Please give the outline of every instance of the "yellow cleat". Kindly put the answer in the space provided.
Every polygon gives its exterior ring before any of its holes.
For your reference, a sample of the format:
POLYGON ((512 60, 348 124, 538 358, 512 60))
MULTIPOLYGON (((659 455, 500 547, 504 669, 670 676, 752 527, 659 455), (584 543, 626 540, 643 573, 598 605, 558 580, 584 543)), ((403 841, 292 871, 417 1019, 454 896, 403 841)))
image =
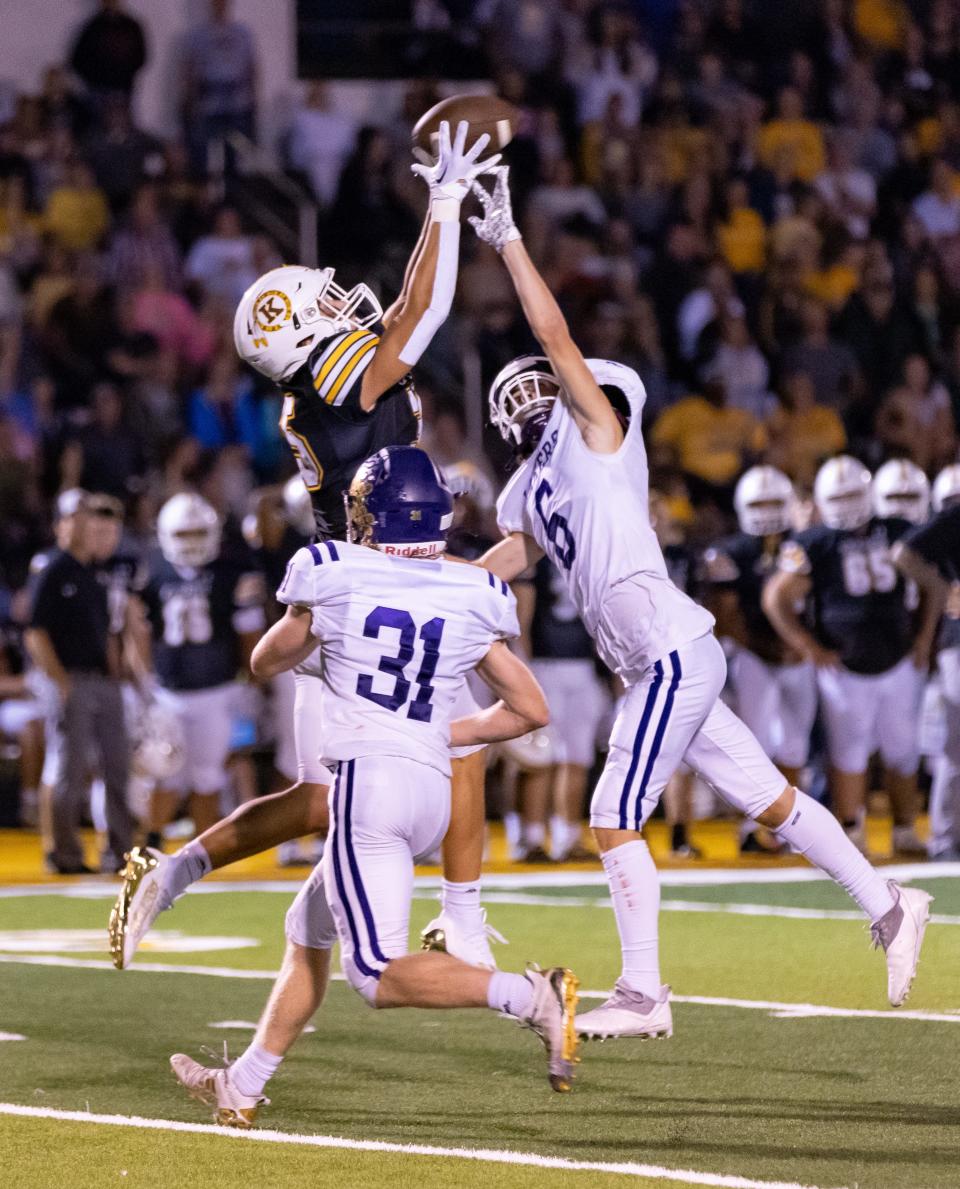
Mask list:
POLYGON ((140 942, 161 909, 161 871, 169 860, 159 852, 142 847, 135 847, 125 856, 126 862, 121 874, 122 886, 110 914, 108 929, 111 959, 118 970, 128 966, 140 942))

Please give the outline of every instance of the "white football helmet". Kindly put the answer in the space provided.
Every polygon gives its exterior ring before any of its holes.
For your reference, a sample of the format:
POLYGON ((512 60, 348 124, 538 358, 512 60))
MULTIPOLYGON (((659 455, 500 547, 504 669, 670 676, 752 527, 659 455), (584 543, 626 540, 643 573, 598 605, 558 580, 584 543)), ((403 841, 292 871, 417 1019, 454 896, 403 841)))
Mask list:
POLYGON ((519 446, 525 441, 524 426, 540 423, 540 433, 561 387, 547 358, 540 356, 523 356, 515 359, 505 366, 494 379, 489 390, 489 416, 491 424, 498 430, 505 441, 519 446))
POLYGON ((934 511, 938 512, 960 501, 960 464, 952 464, 945 467, 937 476, 932 487, 932 500, 934 511))
POLYGON ((286 520, 301 535, 311 537, 316 533, 316 528, 311 498, 302 478, 298 475, 293 475, 283 486, 283 503, 286 520))
POLYGON ((848 455, 840 455, 824 463, 817 473, 814 485, 814 501, 821 520, 828 528, 849 530, 859 528, 868 522, 872 515, 871 492, 871 476, 869 470, 856 459, 848 455))
POLYGON ((901 517, 916 525, 924 524, 929 514, 930 504, 930 483, 921 469, 910 460, 894 459, 883 464, 876 473, 873 480, 873 503, 875 514, 881 517, 901 517))
POLYGON ((135 775, 155 781, 162 781, 174 776, 181 770, 185 757, 185 746, 183 730, 180 720, 173 709, 159 700, 151 697, 132 708, 129 724, 129 730, 132 742, 131 764, 135 775))
POLYGON ((335 282, 333 268, 317 269, 285 265, 265 273, 244 294, 237 308, 234 321, 234 338, 236 349, 241 359, 272 380, 279 382, 287 378, 305 362, 311 350, 324 339, 341 331, 367 327, 383 318, 382 307, 373 292, 364 283, 345 290, 335 282))
POLYGON ((169 499, 160 510, 157 523, 157 536, 163 556, 173 565, 198 568, 208 564, 217 557, 220 548, 221 530, 220 520, 214 507, 196 493, 182 492, 169 499))
POLYGON ((792 526, 792 512, 794 493, 791 481, 784 473, 775 467, 764 465, 750 468, 741 477, 737 484, 734 495, 734 505, 741 531, 754 536, 764 536, 786 533, 792 526))

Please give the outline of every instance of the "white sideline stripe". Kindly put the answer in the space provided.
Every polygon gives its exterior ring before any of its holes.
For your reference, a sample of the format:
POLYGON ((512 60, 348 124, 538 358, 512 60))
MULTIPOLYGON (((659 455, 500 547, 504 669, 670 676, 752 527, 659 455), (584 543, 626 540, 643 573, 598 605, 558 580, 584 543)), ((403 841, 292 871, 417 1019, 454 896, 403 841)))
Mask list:
POLYGON ((728 1189, 817 1189, 794 1182, 758 1180, 739 1176, 708 1173, 629 1162, 620 1163, 588 1161, 495 1149, 453 1148, 370 1140, 355 1140, 333 1136, 301 1135, 271 1130, 240 1130, 213 1125, 129 1116, 100 1114, 0 1103, 0 1114, 12 1116, 38 1118, 155 1130, 218 1135, 235 1140, 274 1143, 322 1148, 451 1158, 498 1164, 624 1175, 648 1179, 660 1179, 728 1189))
MULTIPOLYGON (((727 1007, 767 1011, 781 1018, 808 1016, 838 1016, 854 1018, 873 1018, 887 1020, 908 1020, 960 1024, 960 1010, 956 1014, 894 1009, 888 1011, 861 1009, 839 1008, 821 1005, 772 1001, 758 1001, 718 997, 671 995, 671 1002, 704 1006, 727 1007)), ((211 966, 183 966, 161 963, 134 963, 124 972, 199 975, 231 979, 274 981, 279 971, 249 970, 211 966)), ((111 961, 42 955, 0 955, 0 964, 28 965, 114 971, 111 961)), ((604 999, 611 995, 611 990, 580 990, 580 997, 604 999)), ((329 976, 336 981, 346 981, 342 972, 329 976)))
MULTIPOLYGON (((761 869, 711 868, 691 870, 674 869, 659 871, 661 885, 667 887, 722 886, 734 884, 781 884, 830 881, 830 877, 816 869, 807 867, 761 869)), ((483 874, 483 888, 523 890, 531 888, 607 886, 603 871, 562 871, 483 874)), ((0 886, 0 898, 14 898, 20 896, 64 896, 70 898, 114 898, 119 885, 114 879, 80 879, 69 884, 26 884, 0 886)), ((299 887, 297 880, 236 880, 201 882, 189 888, 190 894, 214 894, 255 891, 294 894, 299 887)), ((882 869, 884 876, 903 882, 914 880, 960 877, 960 862, 926 863, 885 864, 882 869)), ((415 886, 419 889, 439 891, 443 883, 440 876, 420 875, 415 878, 415 886)))

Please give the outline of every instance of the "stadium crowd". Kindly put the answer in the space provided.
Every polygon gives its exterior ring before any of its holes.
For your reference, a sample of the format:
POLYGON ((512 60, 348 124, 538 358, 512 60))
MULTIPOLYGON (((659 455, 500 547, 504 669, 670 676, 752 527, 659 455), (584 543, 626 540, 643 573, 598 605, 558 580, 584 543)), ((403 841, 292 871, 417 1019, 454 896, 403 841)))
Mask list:
MULTIPOLYGON (((734 492, 741 475, 756 463, 774 464, 790 478, 807 513, 815 475, 826 458, 848 452, 874 471, 889 459, 908 459, 931 480, 958 457, 960 369, 960 7, 951 0, 821 0, 784 6, 737 0, 681 0, 673 7, 593 0, 432 1, 416 9, 422 27, 452 29, 485 52, 493 87, 519 109, 519 131, 509 150, 515 204, 526 241, 588 355, 618 360, 638 370, 648 391, 644 417, 660 526, 681 583, 707 598, 703 556, 736 527, 734 492)), ((68 61, 51 63, 37 94, 0 94, 0 628, 3 634, 0 728, 22 745, 20 814, 30 820, 42 753, 22 634, 36 619, 36 559, 77 509, 64 492, 95 492, 90 519, 123 520, 122 555, 140 562, 153 547, 157 510, 179 491, 200 492, 224 521, 224 549, 257 546, 294 465, 279 426, 279 396, 238 361, 231 332, 235 302, 256 277, 280 261, 277 248, 259 228, 246 224, 207 166, 210 146, 228 131, 256 134, 256 40, 220 0, 187 41, 182 80, 183 135, 166 140, 134 124, 131 100, 145 52, 142 31, 117 0, 102 0, 101 12, 81 30, 68 61)), ((320 262, 391 297, 417 234, 423 198, 409 170, 410 126, 442 93, 432 80, 410 82, 401 106, 377 125, 358 127, 322 79, 305 85, 277 150, 319 207, 320 262)), ((472 373, 486 386, 502 365, 533 344, 495 252, 465 237, 456 308, 418 369, 426 446, 468 491, 460 544, 475 556, 495 532, 492 501, 510 466, 499 437, 470 441, 463 394, 472 373)), ((546 805, 553 804, 555 854, 576 853, 586 781, 608 694, 598 687, 592 737, 560 757, 545 791, 542 761, 518 752, 532 810, 519 848, 544 853, 546 805)), ((540 635, 540 658, 591 664, 590 644, 540 635)), ((258 711, 246 709, 236 723, 238 750, 270 741, 258 711)), ((530 625, 536 625, 536 598, 549 601, 549 574, 533 580, 530 625)), ((674 848, 690 854, 680 809, 674 848)), ((245 790, 257 783, 248 770, 235 778, 245 790)))

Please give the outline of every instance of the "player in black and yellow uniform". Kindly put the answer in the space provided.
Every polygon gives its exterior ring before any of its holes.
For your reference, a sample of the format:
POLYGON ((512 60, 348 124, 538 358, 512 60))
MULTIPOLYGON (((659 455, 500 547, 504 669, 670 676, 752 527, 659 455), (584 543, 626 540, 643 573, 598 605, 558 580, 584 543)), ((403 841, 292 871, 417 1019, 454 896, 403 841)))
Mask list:
MULTIPOLYGON (((801 772, 806 763, 817 704, 814 667, 780 638, 760 604, 764 585, 777 566, 780 547, 791 526, 794 492, 789 478, 774 467, 758 466, 746 471, 736 486, 734 502, 740 530, 704 550, 701 568, 707 604, 716 617, 718 634, 730 640, 734 650, 728 668, 738 712, 792 785, 798 786, 801 772)), ((778 844, 763 833, 748 831, 742 840, 742 850, 779 849, 778 844)))
POLYGON ((877 749, 883 758, 895 817, 894 847, 903 852, 922 849, 913 831, 920 700, 939 611, 926 599, 918 611, 915 590, 896 570, 890 554, 895 543, 911 528, 907 520, 871 516, 871 474, 855 459, 843 455, 824 464, 816 478, 814 497, 821 523, 787 541, 781 549, 778 570, 765 588, 763 606, 784 641, 815 664, 831 767, 831 785, 836 813, 858 845, 864 846, 863 816, 869 756, 877 749), (806 624, 795 608, 805 604, 806 624))
MULTIPOLYGON (((386 311, 364 283, 345 290, 334 280, 334 270, 286 266, 266 272, 243 296, 234 317, 234 340, 240 358, 279 386, 285 398, 281 425, 311 498, 318 538, 345 535, 344 493, 362 460, 386 446, 414 444, 419 435, 419 406, 408 375, 451 310, 458 267, 461 203, 475 178, 498 163, 499 155, 478 161, 490 138, 484 135, 466 150, 467 123, 461 123, 452 144, 448 125, 441 124, 437 162, 411 166, 429 185, 430 201, 421 235, 408 264, 401 294, 386 311)), ((153 917, 194 881, 211 869, 298 837, 326 829, 329 776, 319 763, 322 744, 314 732, 298 732, 298 784, 283 792, 248 803, 169 860, 155 876, 158 856, 140 851, 132 857, 111 924, 111 944, 117 965, 127 962, 153 917), (149 918, 137 910, 153 882, 162 882, 162 895, 152 897, 149 918)), ((446 942, 453 953, 455 936, 465 941, 457 954, 470 961, 493 964, 479 902, 479 878, 483 846, 484 810, 481 781, 458 781, 458 763, 482 768, 482 756, 455 763, 452 824, 444 843, 445 873, 453 888, 448 899, 445 885, 443 901, 459 919, 445 922, 446 942)), ((297 706, 310 700, 311 658, 297 669, 297 706)))

